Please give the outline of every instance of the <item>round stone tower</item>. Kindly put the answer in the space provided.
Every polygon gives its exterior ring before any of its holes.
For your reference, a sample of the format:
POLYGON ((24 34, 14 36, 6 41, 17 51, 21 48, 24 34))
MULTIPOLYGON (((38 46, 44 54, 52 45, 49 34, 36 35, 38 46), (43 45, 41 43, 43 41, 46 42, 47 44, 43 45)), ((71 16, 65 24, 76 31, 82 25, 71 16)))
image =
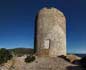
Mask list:
POLYGON ((52 7, 53 8, 44 8, 39 11, 36 18, 36 24, 35 39, 35 50, 37 55, 40 56, 49 56, 54 57, 62 55, 66 55, 66 22, 65 17, 62 12, 57 9, 52 7))

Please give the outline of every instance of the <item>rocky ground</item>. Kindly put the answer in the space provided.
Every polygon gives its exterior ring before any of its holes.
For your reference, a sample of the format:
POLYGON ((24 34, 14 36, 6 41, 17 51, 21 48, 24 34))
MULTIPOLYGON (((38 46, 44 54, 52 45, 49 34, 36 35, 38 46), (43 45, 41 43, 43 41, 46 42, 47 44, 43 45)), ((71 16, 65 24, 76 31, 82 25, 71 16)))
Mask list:
POLYGON ((30 63, 26 63, 24 62, 25 56, 21 56, 23 57, 16 57, 9 61, 7 62, 9 63, 7 63, 3 66, 0 67, 0 70, 86 70, 81 67, 77 65, 71 64, 71 63, 67 61, 62 58, 58 57, 54 57, 50 58, 48 57, 44 57, 36 58, 36 59, 34 62, 30 63))

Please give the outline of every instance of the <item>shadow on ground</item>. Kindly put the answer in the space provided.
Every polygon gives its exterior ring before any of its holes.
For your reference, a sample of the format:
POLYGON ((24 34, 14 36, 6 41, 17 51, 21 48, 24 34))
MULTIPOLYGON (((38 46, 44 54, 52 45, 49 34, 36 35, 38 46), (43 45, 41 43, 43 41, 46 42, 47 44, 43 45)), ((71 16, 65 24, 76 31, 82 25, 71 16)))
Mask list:
POLYGON ((69 66, 68 65, 67 70, 86 70, 86 68, 82 68, 81 66, 69 66))

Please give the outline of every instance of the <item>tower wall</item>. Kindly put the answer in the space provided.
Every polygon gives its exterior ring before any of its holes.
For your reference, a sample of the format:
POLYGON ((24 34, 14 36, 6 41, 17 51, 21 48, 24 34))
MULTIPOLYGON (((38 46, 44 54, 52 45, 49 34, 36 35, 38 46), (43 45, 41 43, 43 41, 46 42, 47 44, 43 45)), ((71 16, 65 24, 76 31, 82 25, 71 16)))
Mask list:
POLYGON ((37 16, 36 21, 36 37, 35 35, 36 39, 35 37, 36 46, 35 44, 36 50, 36 54, 39 56, 53 56, 53 57, 62 55, 66 55, 66 22, 65 17, 62 12, 61 13, 58 9, 54 8, 48 8, 50 9, 46 8, 44 8, 40 10, 37 16))

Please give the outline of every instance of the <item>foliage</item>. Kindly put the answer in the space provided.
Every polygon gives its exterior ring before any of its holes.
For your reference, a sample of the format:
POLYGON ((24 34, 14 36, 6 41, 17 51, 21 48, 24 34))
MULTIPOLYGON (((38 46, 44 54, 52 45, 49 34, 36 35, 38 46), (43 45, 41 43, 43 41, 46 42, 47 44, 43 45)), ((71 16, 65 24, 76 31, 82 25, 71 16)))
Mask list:
POLYGON ((35 56, 31 55, 30 55, 25 58, 25 62, 28 63, 33 62, 35 60, 35 56))
POLYGON ((4 63, 11 59, 12 57, 12 56, 11 52, 4 48, 1 48, 0 51, 0 64, 4 63))

